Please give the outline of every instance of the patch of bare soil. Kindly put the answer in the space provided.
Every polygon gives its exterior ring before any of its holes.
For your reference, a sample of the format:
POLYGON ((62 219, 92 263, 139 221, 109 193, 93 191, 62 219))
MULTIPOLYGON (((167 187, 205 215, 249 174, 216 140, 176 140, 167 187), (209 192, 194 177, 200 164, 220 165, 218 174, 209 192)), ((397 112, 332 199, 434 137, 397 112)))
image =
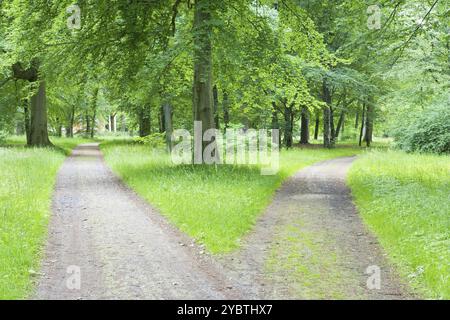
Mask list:
POLYGON ((202 250, 187 237, 168 224, 154 209, 123 185, 104 163, 98 144, 80 145, 65 162, 58 175, 53 203, 53 215, 50 223, 48 240, 41 272, 34 298, 39 299, 234 299, 241 298, 240 294, 222 272, 219 267, 203 254, 202 250))
POLYGON ((411 298, 406 286, 401 283, 397 274, 386 260, 386 256, 375 238, 366 228, 361 220, 353 203, 350 192, 345 183, 346 174, 355 158, 340 158, 319 163, 304 169, 293 176, 277 191, 273 201, 250 234, 242 241, 243 246, 241 251, 220 258, 230 276, 241 284, 239 288, 245 295, 265 299, 404 299, 411 298), (379 267, 380 277, 370 279, 368 287, 369 276, 374 276, 379 267), (380 287, 376 290, 378 278, 380 287))

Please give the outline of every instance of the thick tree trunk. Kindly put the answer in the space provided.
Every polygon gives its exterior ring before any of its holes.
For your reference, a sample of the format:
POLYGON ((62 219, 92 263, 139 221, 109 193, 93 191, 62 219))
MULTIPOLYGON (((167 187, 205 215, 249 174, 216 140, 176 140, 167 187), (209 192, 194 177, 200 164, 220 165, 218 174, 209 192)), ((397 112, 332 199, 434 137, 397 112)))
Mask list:
POLYGON ((300 144, 309 144, 309 112, 307 107, 303 107, 301 113, 301 130, 300 134, 301 138, 300 140, 300 144))
POLYGON ((284 143, 286 147, 287 148, 291 148, 293 144, 293 129, 292 118, 293 120, 292 108, 289 107, 285 107, 284 114, 285 121, 284 130, 284 143))
POLYGON ((315 125, 314 136, 314 140, 318 140, 320 124, 320 112, 318 111, 316 111, 315 120, 315 125))
POLYGON ((138 114, 139 120, 139 137, 143 137, 147 136, 151 134, 151 115, 150 110, 145 107, 139 111, 139 116, 138 114))
POLYGON ((37 92, 31 98, 31 114, 30 129, 30 133, 29 146, 52 146, 48 136, 47 119, 46 92, 45 81, 41 80, 39 84, 39 88, 37 92))
MULTIPOLYGON (((213 76, 212 48, 211 37, 212 32, 211 11, 212 0, 195 0, 195 8, 193 28, 194 36, 194 70, 193 93, 193 109, 194 121, 199 121, 202 125, 202 134, 209 129, 215 128, 214 119, 212 86, 213 76)), ((202 154, 209 142, 202 142, 202 154)))

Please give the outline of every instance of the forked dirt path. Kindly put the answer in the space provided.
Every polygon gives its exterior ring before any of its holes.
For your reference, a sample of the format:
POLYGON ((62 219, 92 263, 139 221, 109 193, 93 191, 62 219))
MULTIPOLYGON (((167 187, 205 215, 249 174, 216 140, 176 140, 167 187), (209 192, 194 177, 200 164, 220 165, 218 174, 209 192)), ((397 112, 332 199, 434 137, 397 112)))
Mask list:
POLYGON ((216 267, 200 254, 201 248, 192 243, 190 239, 173 228, 147 204, 122 184, 104 163, 98 144, 80 145, 65 162, 58 175, 53 203, 53 215, 50 222, 48 242, 39 280, 34 298, 39 299, 237 299, 242 297, 216 267))
MULTIPOLYGON (((231 277, 239 280, 241 290, 249 296, 268 299, 406 299, 411 298, 406 289, 399 281, 396 273, 387 262, 378 242, 364 226, 352 201, 350 192, 345 183, 346 174, 355 158, 350 157, 334 159, 316 164, 302 170, 287 180, 277 192, 273 201, 250 234, 242 240, 243 248, 238 252, 221 258, 231 277), (366 285, 370 274, 366 273, 368 266, 380 267, 380 288, 376 290, 376 282, 371 282, 371 289, 366 285)), ((372 275, 376 269, 370 269, 372 275)))

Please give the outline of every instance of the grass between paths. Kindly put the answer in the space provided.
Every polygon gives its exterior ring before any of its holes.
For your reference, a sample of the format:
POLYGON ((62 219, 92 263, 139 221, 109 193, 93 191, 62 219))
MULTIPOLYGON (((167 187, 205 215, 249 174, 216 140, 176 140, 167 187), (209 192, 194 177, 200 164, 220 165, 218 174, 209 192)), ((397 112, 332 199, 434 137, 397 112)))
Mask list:
POLYGON ((450 160, 448 156, 440 156, 407 154, 400 152, 389 151, 387 152, 370 152, 358 159, 352 168, 348 178, 356 203, 365 222, 377 236, 391 259, 399 268, 400 272, 419 293, 426 297, 446 299, 450 298, 450 179, 450 160))
POLYGON ((240 239, 251 229, 259 216, 270 202, 276 190, 286 178, 302 167, 327 159, 357 154, 361 149, 349 148, 340 148, 332 150, 314 149, 297 149, 281 152, 280 162, 281 168, 277 175, 269 176, 262 176, 257 166, 229 166, 225 165, 211 166, 187 165, 173 166, 168 155, 162 152, 152 151, 146 146, 113 143, 101 145, 106 161, 112 168, 130 187, 156 207, 174 224, 201 243, 212 253, 221 253, 228 252, 239 246, 240 239))
POLYGON ((25 142, 24 138, 15 137, 8 140, 4 146, 0 146, 0 299, 18 299, 25 298, 32 287, 33 275, 33 270, 38 270, 41 250, 45 241, 50 210, 51 198, 57 172, 68 153, 77 145, 88 140, 55 138, 51 139, 57 148, 40 149, 23 147, 25 142))

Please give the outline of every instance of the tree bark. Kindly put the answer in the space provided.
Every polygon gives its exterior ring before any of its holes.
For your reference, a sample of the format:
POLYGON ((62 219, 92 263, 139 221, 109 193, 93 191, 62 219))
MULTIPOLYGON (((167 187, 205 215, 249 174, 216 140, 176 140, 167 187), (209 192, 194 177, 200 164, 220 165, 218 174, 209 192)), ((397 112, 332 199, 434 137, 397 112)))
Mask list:
POLYGON ((30 113, 27 100, 25 100, 24 103, 24 123, 26 138, 27 145, 30 145, 31 143, 30 139, 31 135, 30 122, 30 113))
POLYGON ((223 118, 225 129, 226 130, 229 126, 230 119, 229 110, 229 105, 228 94, 225 90, 223 93, 223 114, 224 112, 223 118))
POLYGON ((292 109, 293 108, 285 106, 284 113, 285 122, 284 129, 284 143, 286 147, 287 148, 291 148, 293 144, 293 126, 292 122, 293 118, 292 109))
POLYGON ((217 85, 214 85, 213 90, 213 100, 214 118, 215 128, 220 129, 219 116, 219 105, 218 92, 217 85))
POLYGON ((367 147, 370 147, 373 140, 373 135, 374 115, 374 108, 373 99, 369 99, 367 106, 365 123, 365 129, 366 127, 365 133, 364 140, 366 143, 367 147))
POLYGON ((338 138, 340 134, 341 130, 342 128, 343 130, 343 126, 345 119, 345 111, 342 111, 339 118, 336 130, 336 138, 338 138))
POLYGON ((143 137, 147 136, 151 134, 151 116, 150 109, 145 107, 143 107, 139 112, 139 137, 143 137))
POLYGON ((46 90, 45 81, 41 80, 39 83, 39 87, 37 92, 31 97, 31 112, 30 131, 30 135, 29 146, 50 146, 52 145, 49 139, 48 133, 47 122, 46 90))
MULTIPOLYGON (((194 36, 194 70, 193 93, 193 107, 194 121, 199 121, 202 125, 202 136, 206 130, 215 128, 214 119, 212 86, 213 76, 212 71, 213 67, 212 56, 212 50, 211 35, 212 35, 211 10, 212 0, 195 0, 195 8, 193 28, 194 36)), ((209 142, 202 141, 202 154, 209 142)))
POLYGON ((314 136, 314 140, 318 140, 320 124, 320 112, 318 111, 316 111, 315 120, 315 127, 314 136))
POLYGON ((94 90, 91 103, 92 119, 90 134, 90 138, 94 138, 95 134, 96 121, 97 111, 97 102, 99 90, 97 86, 94 90))
POLYGON ((166 144, 169 152, 171 152, 172 148, 172 142, 171 138, 173 130, 172 113, 172 108, 170 104, 166 102, 163 106, 163 110, 165 123, 164 123, 166 138, 166 144))
POLYGON ((307 107, 303 107, 301 113, 301 130, 300 137, 301 135, 300 144, 309 144, 309 112, 307 107))
POLYGON ((323 114, 324 130, 323 134, 324 140, 324 147, 327 148, 332 148, 334 145, 334 136, 332 136, 332 127, 333 123, 332 118, 331 107, 332 99, 330 91, 328 87, 326 79, 324 79, 323 82, 323 101, 327 104, 324 108, 323 114))
POLYGON ((364 103, 362 113, 361 124, 359 140, 359 145, 361 148, 362 144, 362 140, 364 132, 365 120, 366 105, 364 103))
POLYGON ((15 79, 27 80, 27 81, 35 83, 39 81, 39 85, 37 92, 31 97, 31 106, 29 124, 29 128, 27 136, 27 145, 32 146, 43 147, 52 145, 49 139, 47 124, 48 124, 46 100, 46 95, 45 80, 39 80, 39 61, 33 60, 30 67, 28 69, 24 69, 20 63, 15 63, 12 67, 13 74, 15 79))

